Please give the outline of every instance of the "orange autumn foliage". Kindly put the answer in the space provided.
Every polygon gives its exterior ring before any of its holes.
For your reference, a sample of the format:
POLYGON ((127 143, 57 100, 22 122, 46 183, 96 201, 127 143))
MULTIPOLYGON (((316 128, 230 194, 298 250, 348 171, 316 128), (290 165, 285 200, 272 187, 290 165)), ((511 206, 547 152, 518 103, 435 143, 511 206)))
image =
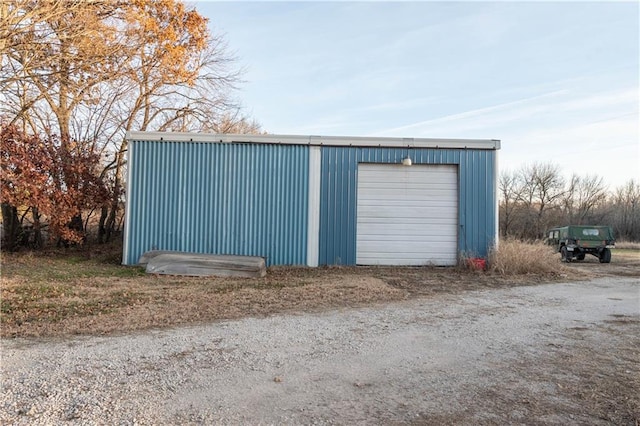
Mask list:
POLYGON ((201 55, 207 46, 209 39, 209 32, 207 26, 207 19, 199 14, 196 10, 188 10, 182 2, 171 0, 160 0, 156 1, 142 0, 134 0, 122 7, 123 13, 122 17, 127 25, 127 40, 134 41, 132 45, 143 46, 140 56, 140 64, 144 67, 145 63, 153 62, 158 73, 162 73, 164 84, 184 84, 193 85, 199 73, 201 55))
POLYGON ((63 141, 55 137, 43 139, 36 135, 27 135, 14 126, 1 124, 0 129, 0 191, 2 202, 15 206, 37 208, 40 214, 49 218, 49 229, 55 235, 69 241, 80 242, 84 237, 79 231, 68 228, 69 223, 85 209, 94 207, 104 202, 109 196, 104 184, 97 175, 100 157, 94 152, 87 149, 87 144, 78 144, 71 140, 63 141))

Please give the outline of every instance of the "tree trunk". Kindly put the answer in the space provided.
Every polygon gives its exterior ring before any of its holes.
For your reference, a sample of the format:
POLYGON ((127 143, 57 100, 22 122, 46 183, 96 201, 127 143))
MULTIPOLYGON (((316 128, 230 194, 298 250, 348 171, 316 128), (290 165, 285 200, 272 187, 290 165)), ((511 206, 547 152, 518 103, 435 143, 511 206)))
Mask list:
POLYGON ((106 231, 107 232, 106 237, 106 242, 112 241, 111 240, 114 234, 115 228, 115 220, 117 212, 117 203, 114 203, 111 207, 111 208, 107 222, 106 231))
POLYGON ((31 244, 33 249, 39 249, 43 247, 43 238, 41 228, 40 215, 38 209, 35 207, 32 208, 33 228, 33 232, 31 244))
POLYGON ((122 192, 121 181, 122 169, 124 165, 124 154, 126 150, 126 142, 123 142, 117 155, 117 159, 113 191, 109 215, 106 224, 106 242, 110 241, 114 234, 117 215, 119 204, 120 196, 122 192))
POLYGON ((101 211, 101 215, 99 220, 98 233, 98 243, 101 244, 105 242, 106 242, 106 237, 107 233, 105 225, 109 210, 107 206, 102 206, 101 211))
POLYGON ((84 233, 84 225, 82 217, 82 214, 76 214, 71 220, 69 224, 69 228, 80 233, 84 233))
POLYGON ((4 232, 2 247, 12 251, 17 250, 20 245, 20 236, 22 232, 21 226, 17 212, 17 208, 6 203, 2 203, 1 205, 3 224, 2 224, 4 232))

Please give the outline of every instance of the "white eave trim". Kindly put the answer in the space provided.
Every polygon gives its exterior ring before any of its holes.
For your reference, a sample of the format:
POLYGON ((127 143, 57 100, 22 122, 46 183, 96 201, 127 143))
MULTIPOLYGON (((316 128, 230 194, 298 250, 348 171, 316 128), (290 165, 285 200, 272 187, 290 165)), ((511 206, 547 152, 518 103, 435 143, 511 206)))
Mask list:
POLYGON ((446 139, 412 138, 370 137, 336 136, 328 136, 276 135, 272 134, 262 135, 247 135, 179 132, 146 132, 132 131, 126 133, 126 140, 131 141, 161 141, 184 142, 237 143, 249 143, 295 145, 328 146, 379 147, 406 148, 481 149, 496 150, 500 149, 500 140, 486 139, 446 139))

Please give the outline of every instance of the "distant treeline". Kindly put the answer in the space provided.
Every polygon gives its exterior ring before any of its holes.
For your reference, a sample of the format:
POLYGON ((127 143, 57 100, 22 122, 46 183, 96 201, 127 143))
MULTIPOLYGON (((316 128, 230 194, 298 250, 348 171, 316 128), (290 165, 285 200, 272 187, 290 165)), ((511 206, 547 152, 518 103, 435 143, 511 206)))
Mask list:
POLYGON ((609 189, 600 175, 574 175, 568 180, 563 177, 559 166, 552 163, 538 163, 525 166, 515 171, 506 171, 501 174, 498 182, 500 197, 500 235, 529 240, 543 238, 546 230, 552 227, 573 224, 608 225, 613 226, 617 240, 640 241, 640 183, 632 179, 622 186, 609 189))

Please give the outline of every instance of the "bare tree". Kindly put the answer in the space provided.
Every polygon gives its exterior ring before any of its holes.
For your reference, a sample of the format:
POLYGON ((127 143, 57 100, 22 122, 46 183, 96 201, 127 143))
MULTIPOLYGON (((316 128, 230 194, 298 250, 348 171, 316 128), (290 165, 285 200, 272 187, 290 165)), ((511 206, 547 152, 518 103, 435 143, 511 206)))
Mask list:
POLYGON ((518 170, 516 178, 519 185, 518 196, 517 200, 520 219, 520 238, 535 238, 535 222, 536 200, 537 183, 535 177, 536 172, 535 167, 527 165, 518 170))
POLYGON ((528 236, 532 238, 538 238, 542 236, 548 226, 548 221, 545 219, 549 211, 559 207, 558 203, 564 192, 564 180, 561 175, 559 166, 549 163, 535 163, 535 164, 523 167, 519 173, 523 183, 523 189, 521 199, 524 202, 527 209, 527 226, 530 230, 528 236))
POLYGON ((614 227, 619 238, 626 239, 632 241, 640 241, 640 183, 632 179, 622 186, 616 189, 613 197, 612 215, 614 227))
POLYGON ((600 222, 602 217, 596 218, 594 215, 596 208, 604 203, 607 198, 607 188, 604 183, 603 178, 595 175, 587 175, 583 177, 573 174, 570 180, 562 198, 567 221, 573 224, 585 224, 588 222, 600 222))
POLYGON ((511 235, 512 230, 512 226, 516 218, 516 210, 518 206, 518 201, 521 196, 521 188, 518 179, 518 174, 514 172, 506 171, 500 174, 498 185, 500 193, 500 223, 501 233, 504 237, 511 235))
POLYGON ((515 172, 502 175, 499 183, 503 198, 501 212, 503 216, 501 220, 503 236, 505 232, 519 238, 536 239, 542 236, 552 221, 552 217, 561 210, 561 198, 564 193, 564 180, 561 175, 559 167, 553 164, 537 163, 530 165, 525 165, 515 172), (504 201, 509 196, 509 202, 504 201))
POLYGON ((95 101, 92 91, 94 87, 111 78, 118 69, 118 55, 126 46, 119 42, 117 29, 110 25, 108 18, 113 17, 117 9, 117 2, 103 2, 16 0, 10 3, 8 17, 0 26, 3 33, 8 32, 8 39, 2 51, 3 69, 1 76, 3 92, 7 95, 17 95, 23 98, 17 105, 20 109, 14 112, 14 120, 30 120, 36 131, 58 133, 63 141, 77 137, 70 132, 71 116, 81 103, 95 101))
POLYGON ((231 134, 262 134, 267 133, 263 131, 261 125, 256 120, 241 114, 240 109, 235 111, 226 113, 207 130, 214 133, 231 134))

